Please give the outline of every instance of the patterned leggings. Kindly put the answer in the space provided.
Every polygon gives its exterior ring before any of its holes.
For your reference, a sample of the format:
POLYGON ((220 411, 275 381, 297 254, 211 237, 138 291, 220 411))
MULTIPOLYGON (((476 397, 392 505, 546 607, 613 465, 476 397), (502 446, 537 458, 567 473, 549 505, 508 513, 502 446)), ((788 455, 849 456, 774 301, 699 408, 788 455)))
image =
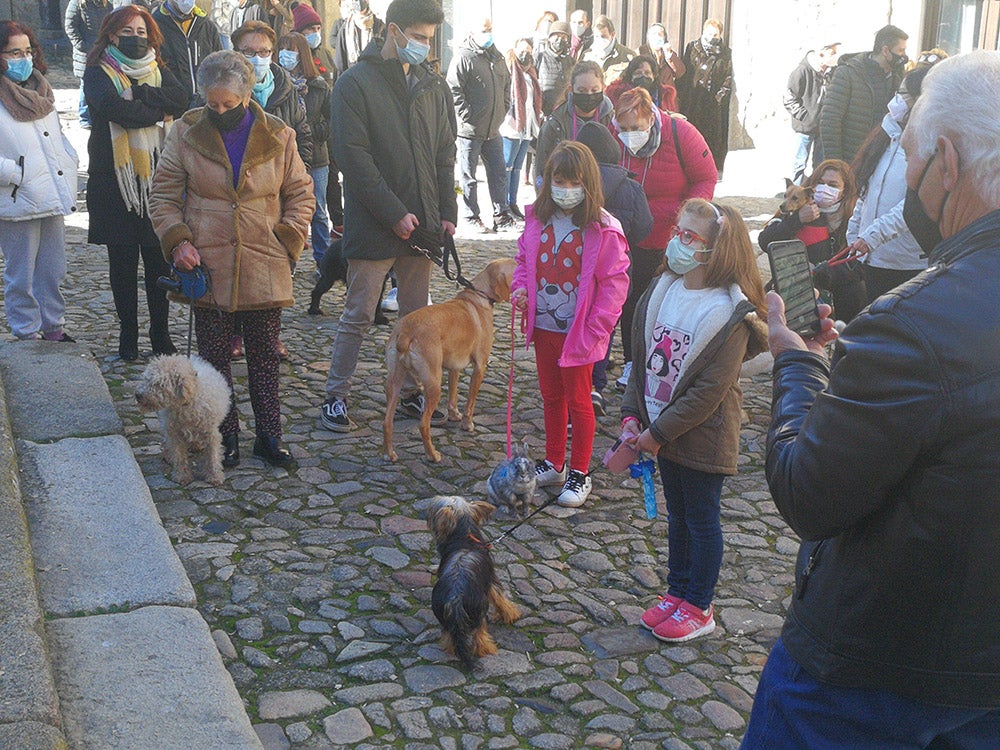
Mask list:
MULTIPOLYGON (((281 308, 277 308, 229 313, 207 308, 195 307, 195 330, 199 355, 219 371, 231 388, 233 383, 231 368, 231 342, 236 332, 242 329, 247 363, 249 393, 255 419, 256 434, 263 438, 281 437, 279 389, 279 359, 276 346, 280 333, 281 308)), ((219 430, 224 436, 240 432, 239 423, 234 401, 219 430)))

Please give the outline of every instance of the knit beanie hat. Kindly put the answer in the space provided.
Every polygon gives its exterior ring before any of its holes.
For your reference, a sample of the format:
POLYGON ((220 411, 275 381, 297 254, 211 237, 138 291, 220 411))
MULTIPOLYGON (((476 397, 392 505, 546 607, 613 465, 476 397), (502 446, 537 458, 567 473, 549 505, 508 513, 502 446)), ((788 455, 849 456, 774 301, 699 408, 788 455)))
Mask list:
POLYGON ((301 2, 292 9, 292 13, 294 21, 294 31, 300 32, 307 27, 318 24, 322 24, 322 19, 314 9, 304 2, 301 2))
POLYGON ((590 121, 583 124, 578 131, 576 140, 589 148, 599 164, 618 164, 621 156, 621 150, 617 141, 605 125, 596 122, 590 121))

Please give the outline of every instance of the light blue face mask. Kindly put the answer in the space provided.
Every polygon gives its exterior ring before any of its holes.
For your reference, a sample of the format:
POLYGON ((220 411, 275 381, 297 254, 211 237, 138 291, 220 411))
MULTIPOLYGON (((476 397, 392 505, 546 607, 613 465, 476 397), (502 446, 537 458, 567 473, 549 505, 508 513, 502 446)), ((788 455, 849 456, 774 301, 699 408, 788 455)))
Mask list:
POLYGON ((669 242, 666 249, 667 264, 671 271, 682 276, 701 265, 706 265, 707 261, 697 261, 694 256, 695 252, 709 253, 713 248, 704 248, 700 246, 686 246, 682 244, 679 237, 674 237, 669 242))
POLYGON ((17 83, 21 83, 27 80, 31 76, 33 69, 33 60, 27 57, 7 61, 7 69, 5 73, 7 77, 17 83))
POLYGON ((479 46, 485 49, 493 45, 493 36, 491 32, 482 32, 475 34, 474 39, 479 46))
POLYGON ((406 36, 405 33, 401 32, 407 40, 406 47, 401 47, 396 43, 397 52, 399 59, 404 63, 415 65, 419 65, 425 61, 429 53, 430 49, 430 45, 421 43, 406 36))
POLYGON ((297 67, 299 60, 298 52, 294 50, 279 50, 278 55, 279 64, 286 70, 291 71, 297 67))
POLYGON ((257 56, 248 58, 254 68, 257 81, 262 81, 266 76, 270 69, 271 57, 257 56))
POLYGON ((311 50, 319 47, 321 42, 321 36, 320 32, 314 32, 304 36, 311 50))

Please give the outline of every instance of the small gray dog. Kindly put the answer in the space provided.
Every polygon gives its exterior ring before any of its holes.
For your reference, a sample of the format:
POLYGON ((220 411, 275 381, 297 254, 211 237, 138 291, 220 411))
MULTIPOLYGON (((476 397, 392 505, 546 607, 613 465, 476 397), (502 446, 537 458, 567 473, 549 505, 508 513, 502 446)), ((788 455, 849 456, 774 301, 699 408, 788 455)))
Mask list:
POLYGON ((487 483, 487 491, 490 502, 496 506, 509 508, 519 516, 526 515, 532 498, 536 490, 536 471, 534 462, 530 461, 527 441, 525 439, 520 446, 514 444, 512 457, 500 463, 492 472, 487 483))
POLYGON ((172 355, 156 357, 146 367, 136 392, 137 403, 143 411, 158 411, 163 435, 163 456, 173 470, 172 479, 179 484, 189 484, 193 479, 190 462, 193 455, 198 476, 213 485, 220 485, 224 480, 222 465, 222 443, 219 428, 230 408, 231 390, 222 375, 206 361, 197 356, 172 355))

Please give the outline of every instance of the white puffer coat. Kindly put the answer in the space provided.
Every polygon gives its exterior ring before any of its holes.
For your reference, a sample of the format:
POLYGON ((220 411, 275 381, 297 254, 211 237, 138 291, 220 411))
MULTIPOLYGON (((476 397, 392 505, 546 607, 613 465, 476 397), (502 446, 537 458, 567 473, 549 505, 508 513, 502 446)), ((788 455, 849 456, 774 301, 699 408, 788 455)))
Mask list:
POLYGON ((78 156, 61 129, 57 112, 53 111, 43 118, 29 122, 16 122, 4 105, 0 105, 0 174, 0 219, 18 221, 68 214, 76 210, 78 156), (23 156, 23 170, 19 161, 23 156))

